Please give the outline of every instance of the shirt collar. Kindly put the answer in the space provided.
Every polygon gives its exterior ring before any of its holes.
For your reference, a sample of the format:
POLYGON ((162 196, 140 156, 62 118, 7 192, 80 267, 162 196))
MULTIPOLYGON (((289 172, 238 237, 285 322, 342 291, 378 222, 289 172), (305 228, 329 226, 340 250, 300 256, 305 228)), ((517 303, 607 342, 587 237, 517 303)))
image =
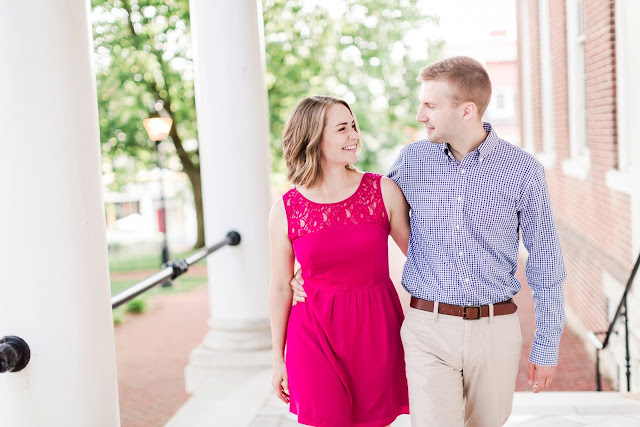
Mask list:
MULTIPOLYGON (((483 158, 487 156, 493 149, 497 144, 499 139, 497 134, 489 122, 483 122, 483 129, 487 132, 487 136, 480 146, 475 150, 478 154, 478 157, 483 158)), ((449 148, 449 143, 440 144, 441 146, 440 148, 446 156, 450 157, 453 156, 449 148)))
POLYGON ((498 136, 494 129, 492 128, 491 124, 487 122, 483 122, 483 129, 487 132, 487 136, 483 143, 479 146, 477 150, 479 155, 479 157, 483 158, 487 156, 493 149, 498 143, 498 136))

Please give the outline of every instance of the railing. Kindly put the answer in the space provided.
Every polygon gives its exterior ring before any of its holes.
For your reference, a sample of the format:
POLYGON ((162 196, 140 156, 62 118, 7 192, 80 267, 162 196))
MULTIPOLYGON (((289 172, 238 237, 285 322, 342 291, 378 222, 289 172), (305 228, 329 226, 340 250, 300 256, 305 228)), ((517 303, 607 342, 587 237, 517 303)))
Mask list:
POLYGON ((628 310, 627 309, 627 295, 633 283, 636 274, 640 265, 640 255, 639 255, 632 270, 631 274, 627 282, 626 286, 615 314, 609 326, 607 331, 593 332, 588 333, 588 337, 596 349, 596 382, 598 391, 602 390, 600 367, 600 351, 606 348, 609 343, 610 338, 615 329, 617 320, 621 316, 623 317, 625 330, 625 348, 626 370, 626 375, 627 391, 631 392, 631 381, 629 343, 628 310), (605 335, 605 339, 601 342, 597 335, 605 335))
MULTIPOLYGON (((165 282, 176 278, 186 272, 190 266, 204 258, 212 253, 225 246, 234 246, 239 244, 241 239, 240 234, 234 231, 230 231, 223 240, 209 247, 201 249, 184 259, 173 260, 168 262, 163 270, 136 284, 112 297, 111 301, 113 309, 129 301, 144 292, 156 286, 165 282)), ((0 373, 11 372, 17 372, 25 368, 30 359, 30 349, 27 343, 19 337, 13 336, 5 336, 0 339, 0 373)))
POLYGON ((212 253, 225 246, 234 246, 239 244, 241 239, 240 234, 235 231, 230 231, 223 240, 209 247, 201 249, 184 259, 171 260, 167 263, 165 268, 146 279, 128 288, 112 297, 111 301, 113 309, 131 300, 137 296, 150 289, 167 281, 172 280, 187 272, 189 267, 212 253))

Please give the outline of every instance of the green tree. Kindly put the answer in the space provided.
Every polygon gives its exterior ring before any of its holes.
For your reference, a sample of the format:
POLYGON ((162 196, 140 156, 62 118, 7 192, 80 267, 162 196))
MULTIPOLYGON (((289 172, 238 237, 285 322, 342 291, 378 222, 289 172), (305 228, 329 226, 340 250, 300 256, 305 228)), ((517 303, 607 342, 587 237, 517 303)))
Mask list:
POLYGON ((436 27, 437 19, 424 14, 412 0, 346 0, 342 2, 299 0, 264 0, 264 6, 267 76, 274 171, 284 172, 285 168, 282 160, 281 139, 284 125, 293 107, 305 96, 316 94, 329 94, 343 98, 352 105, 362 131, 363 148, 358 165, 365 170, 385 172, 383 165, 389 165, 394 148, 408 140, 407 128, 416 128, 415 115, 418 84, 415 79, 420 68, 440 56, 442 41, 429 39, 426 29, 436 27))
MULTIPOLYGON (((364 148, 359 165, 362 169, 383 172, 381 165, 387 164, 394 147, 408 140, 406 127, 415 127, 416 74, 420 67, 439 56, 441 43, 427 38, 424 25, 435 24, 434 18, 424 15, 413 1, 404 0, 263 0, 264 25, 273 169, 281 177, 284 170, 281 151, 281 139, 284 123, 295 104, 304 97, 313 94, 330 94, 341 97, 352 104, 363 132, 364 148)), ((135 171, 154 167, 154 150, 142 126, 142 120, 150 115, 150 105, 175 121, 170 136, 175 156, 192 183, 198 223, 198 246, 204 244, 204 232, 194 96, 188 0, 92 0, 98 95, 102 146, 105 157, 112 160, 112 168, 118 178, 112 185, 116 187, 131 181, 135 171)))
POLYGON ((112 159, 125 158, 124 162, 113 162, 113 169, 118 178, 112 186, 117 187, 132 180, 136 170, 153 168, 155 160, 154 150, 142 125, 142 120, 150 116, 150 108, 171 117, 174 123, 169 137, 173 147, 173 154, 179 158, 182 171, 188 176, 193 190, 198 226, 196 248, 204 245, 204 228, 199 160, 195 112, 193 80, 193 66, 189 28, 189 5, 187 0, 93 0, 93 23, 97 70, 97 83, 102 147, 105 155, 112 159))

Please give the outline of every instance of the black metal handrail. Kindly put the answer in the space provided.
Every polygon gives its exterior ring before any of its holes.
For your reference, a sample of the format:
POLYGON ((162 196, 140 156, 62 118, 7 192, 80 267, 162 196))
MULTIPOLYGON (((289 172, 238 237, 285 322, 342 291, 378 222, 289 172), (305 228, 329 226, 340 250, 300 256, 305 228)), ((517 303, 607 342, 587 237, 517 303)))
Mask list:
POLYGON ((178 259, 169 261, 163 269, 138 283, 124 290, 112 297, 111 301, 113 309, 131 300, 146 291, 154 287, 167 281, 172 280, 187 272, 188 268, 212 253, 225 246, 234 246, 239 244, 241 240, 240 234, 235 231, 230 231, 223 240, 211 246, 200 249, 184 259, 178 259))
POLYGON ((627 391, 630 392, 631 386, 630 375, 631 377, 630 366, 629 337, 627 302, 627 295, 633 283, 636 274, 640 265, 640 254, 639 254, 626 285, 625 289, 619 303, 615 314, 609 326, 607 331, 593 332, 588 332, 588 337, 596 349, 596 382, 598 391, 602 390, 600 370, 600 351, 606 348, 609 343, 610 338, 614 331, 618 318, 623 315, 625 330, 625 347, 627 391), (604 341, 600 341, 597 335, 605 335, 604 341))

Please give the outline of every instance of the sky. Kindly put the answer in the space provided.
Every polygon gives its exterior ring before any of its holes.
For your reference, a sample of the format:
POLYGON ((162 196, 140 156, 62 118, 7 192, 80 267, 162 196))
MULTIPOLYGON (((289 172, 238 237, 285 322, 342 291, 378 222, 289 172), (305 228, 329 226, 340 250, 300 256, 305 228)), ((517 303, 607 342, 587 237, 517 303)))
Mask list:
POLYGON ((440 16, 439 37, 450 43, 464 43, 477 38, 493 30, 506 30, 508 39, 516 40, 516 0, 426 0, 419 0, 417 5, 427 12, 432 12, 440 16))

